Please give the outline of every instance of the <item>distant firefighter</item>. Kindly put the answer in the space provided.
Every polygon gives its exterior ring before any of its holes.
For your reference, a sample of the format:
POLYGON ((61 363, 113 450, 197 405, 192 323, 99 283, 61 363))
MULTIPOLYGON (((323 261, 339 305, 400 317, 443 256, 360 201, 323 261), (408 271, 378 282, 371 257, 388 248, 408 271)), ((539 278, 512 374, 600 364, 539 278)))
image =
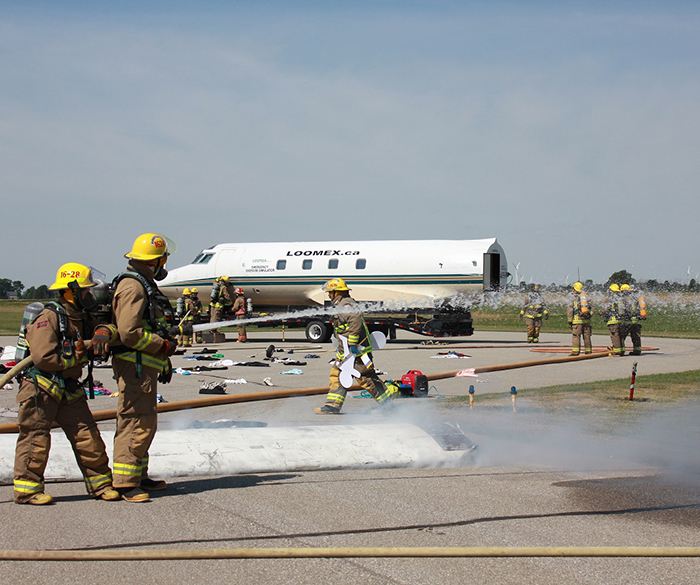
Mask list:
POLYGON ((591 335, 592 331, 591 322, 591 317, 593 313, 593 306, 583 289, 583 283, 576 281, 573 286, 573 292, 571 301, 567 308, 567 319, 572 331, 572 350, 570 355, 575 356, 580 355, 580 345, 582 336, 584 343, 584 351, 587 355, 592 353, 591 335))
POLYGON ((398 393, 398 387, 394 384, 385 384, 378 376, 373 364, 372 353, 372 343, 369 331, 362 315, 354 310, 356 302, 350 295, 350 290, 343 278, 329 280, 322 288, 328 294, 334 307, 348 312, 338 312, 333 318, 334 333, 338 341, 336 356, 329 377, 329 391, 324 405, 313 410, 317 414, 339 414, 345 401, 347 390, 341 383, 341 366, 344 361, 354 355, 353 365, 359 376, 358 382, 361 387, 368 390, 380 407, 387 407, 398 393), (343 339, 346 341, 350 354, 346 355, 343 339))
POLYGON ((549 313, 546 307, 546 304, 540 293, 540 284, 533 284, 526 303, 521 310, 519 317, 522 321, 524 317, 527 328, 527 343, 538 343, 540 330, 543 320, 549 318, 549 313))
POLYGON ((625 351, 622 337, 623 311, 623 305, 620 293, 620 286, 612 283, 609 287, 609 295, 607 303, 603 310, 603 317, 609 329, 612 353, 615 356, 624 356, 625 351))
POLYGON ((623 284, 620 288, 622 296, 624 312, 622 332, 622 343, 623 347, 627 335, 629 335, 633 345, 633 349, 630 355, 641 355, 642 344, 641 335, 642 321, 646 320, 647 316, 647 309, 645 297, 635 294, 633 287, 628 284, 623 284))
MULTIPOLYGON (((210 322, 215 323, 224 320, 224 314, 233 307, 235 294, 233 285, 230 281, 228 276, 222 275, 216 279, 212 288, 210 299, 210 322)), ((218 332, 215 328, 212 332, 218 332)))
MULTIPOLYGON (((236 320, 241 320, 246 318, 246 302, 243 289, 236 286, 235 291, 236 298, 232 308, 236 320)), ((237 325, 237 331, 238 335, 237 342, 247 342, 247 332, 244 325, 237 325)))

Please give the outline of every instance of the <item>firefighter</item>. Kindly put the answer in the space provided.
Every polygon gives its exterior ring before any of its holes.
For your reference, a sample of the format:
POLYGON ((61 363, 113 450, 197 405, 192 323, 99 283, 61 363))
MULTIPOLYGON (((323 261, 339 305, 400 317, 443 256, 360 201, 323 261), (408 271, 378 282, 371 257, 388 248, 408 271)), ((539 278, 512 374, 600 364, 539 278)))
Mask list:
POLYGON ((572 350, 570 355, 575 356, 580 355, 580 349, 581 339, 583 336, 584 348, 584 354, 592 354, 591 333, 592 335, 591 318, 593 311, 592 304, 583 290, 583 283, 576 281, 573 286, 573 292, 571 301, 567 308, 567 317, 569 325, 572 331, 572 350))
POLYGON ((157 389, 159 381, 167 383, 172 375, 172 366, 170 359, 177 347, 177 341, 167 327, 167 318, 172 317, 170 304, 159 290, 156 283, 167 275, 165 267, 169 253, 168 241, 161 234, 147 233, 138 237, 125 257, 129 259, 127 270, 115 279, 112 306, 117 338, 113 344, 113 368, 119 389, 116 430, 114 440, 114 486, 128 502, 146 502, 150 499, 147 491, 166 489, 166 482, 148 478, 148 451, 156 432, 157 422, 157 389))
MULTIPOLYGON (((178 299, 176 314, 181 323, 187 323, 191 326, 194 322, 193 309, 191 295, 191 291, 189 288, 185 288, 182 293, 182 297, 178 299)), ((179 347, 191 347, 192 343, 192 337, 183 334, 178 337, 177 341, 179 347)))
MULTIPOLYGON (((234 303, 235 292, 228 276, 222 275, 216 279, 212 288, 210 300, 210 324, 224 320, 225 313, 231 309, 234 303)), ((218 328, 211 331, 217 333, 218 328)))
MULTIPOLYGON (((192 324, 195 325, 200 323, 203 308, 202 303, 198 296, 198 289, 194 286, 190 291, 190 297, 191 301, 190 308, 190 312, 192 316, 192 324)), ((198 331, 194 334, 195 342, 198 343, 203 343, 202 333, 198 331)))
MULTIPOLYGON (((239 320, 245 319, 246 315, 246 302, 243 289, 237 286, 234 291, 236 296, 232 309, 236 319, 239 320)), ((237 331, 238 335, 237 342, 247 342, 247 333, 244 325, 237 325, 237 331)))
POLYGON ((50 290, 58 291, 58 301, 50 301, 36 318, 27 326, 26 337, 34 364, 23 372, 17 397, 19 432, 16 448, 14 472, 14 502, 21 504, 47 505, 53 502, 53 497, 44 492, 44 473, 48 459, 51 439, 50 431, 54 421, 61 427, 71 444, 89 495, 108 501, 120 500, 121 496, 112 486, 112 477, 104 443, 87 403, 85 392, 79 380, 84 365, 88 360, 89 353, 104 354, 111 334, 107 327, 99 325, 87 311, 97 305, 89 289, 95 285, 89 268, 79 263, 68 263, 60 267, 50 290), (92 339, 87 346, 85 339, 92 339))
POLYGON ((343 279, 337 278, 329 281, 323 286, 323 290, 328 293, 333 306, 340 309, 347 308, 348 312, 340 312, 333 317, 334 332, 338 342, 336 357, 330 372, 330 386, 324 406, 314 408, 315 414, 339 414, 344 403, 347 391, 340 383, 340 365, 346 357, 342 338, 346 339, 351 353, 355 355, 354 367, 360 374, 358 384, 369 391, 379 405, 385 406, 398 395, 398 387, 394 384, 385 385, 375 371, 372 360, 372 347, 368 328, 361 314, 355 308, 357 303, 350 295, 350 290, 343 279))
POLYGON ((624 318, 622 337, 623 348, 627 334, 631 339, 633 347, 631 355, 641 355, 642 351, 641 331, 642 323, 647 317, 647 309, 646 302, 643 296, 635 295, 632 286, 628 284, 623 284, 620 288, 623 296, 624 318))
POLYGON ((537 284, 533 284, 531 288, 526 305, 521 309, 519 317, 521 320, 525 318, 527 330, 527 343, 538 343, 540 330, 543 320, 549 318, 549 313, 546 307, 546 304, 539 291, 541 287, 537 284))
POLYGON ((620 296, 620 286, 612 283, 609 287, 609 296, 607 304, 604 308, 603 312, 603 316, 609 329, 611 341, 612 356, 624 356, 625 351, 623 338, 621 332, 623 321, 623 307, 622 300, 620 296))

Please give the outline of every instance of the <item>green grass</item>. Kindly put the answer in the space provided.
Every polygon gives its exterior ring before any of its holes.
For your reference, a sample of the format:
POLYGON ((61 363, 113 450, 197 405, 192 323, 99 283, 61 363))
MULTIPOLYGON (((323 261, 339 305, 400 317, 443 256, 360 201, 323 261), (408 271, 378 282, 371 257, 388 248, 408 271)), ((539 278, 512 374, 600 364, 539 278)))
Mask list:
MULTIPOLYGON (((670 303, 666 306, 657 306, 653 308, 649 318, 642 325, 642 336, 670 337, 681 338, 700 338, 700 311, 696 305, 689 303, 684 305, 670 303)), ((525 331, 525 323, 519 319, 520 306, 501 306, 497 308, 482 308, 473 310, 472 314, 475 330, 488 331, 525 331)), ((566 305, 549 304, 550 319, 543 321, 542 332, 565 333, 571 331, 566 320, 566 305)), ((608 334, 608 329, 600 316, 594 315, 592 322, 594 334, 608 334)))
MULTIPOLYGON (((678 302, 677 298, 668 296, 672 302, 664 303, 664 295, 656 295, 655 304, 650 307, 650 318, 643 323, 642 336, 674 337, 681 338, 700 338, 700 296, 691 294, 682 302, 678 302)), ((518 318, 521 304, 502 305, 495 308, 483 307, 472 310, 475 331, 525 331, 525 323, 518 318)), ((32 301, 22 300, 0 300, 0 335, 14 335, 18 332, 25 306, 32 301)), ((550 318, 543 323, 542 332, 565 333, 569 332, 566 316, 566 306, 562 304, 550 303, 550 318)), ((608 330, 601 317, 593 316, 593 333, 607 335, 608 330)))
MULTIPOLYGON (((700 389, 700 369, 685 372, 666 374, 638 375, 635 381, 634 400, 629 400, 631 378, 544 387, 519 391, 516 398, 517 412, 525 416, 537 415, 553 424, 563 420, 585 421, 589 429, 599 434, 615 434, 637 425, 642 421, 690 400, 697 400, 700 389)), ((475 399, 475 409, 483 409, 488 412, 506 412, 512 410, 511 394, 507 393, 476 394, 475 399)), ((468 408, 468 396, 445 398, 440 401, 441 407, 448 410, 468 408)))

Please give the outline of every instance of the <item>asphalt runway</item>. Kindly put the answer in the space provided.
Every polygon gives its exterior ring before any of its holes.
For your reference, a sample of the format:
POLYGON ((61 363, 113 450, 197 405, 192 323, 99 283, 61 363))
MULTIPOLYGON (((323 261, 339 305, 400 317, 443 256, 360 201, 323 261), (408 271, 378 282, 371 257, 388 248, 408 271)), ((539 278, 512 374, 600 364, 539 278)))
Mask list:
MULTIPOLYGON (((358 469, 176 478, 148 504, 90 501, 79 481, 47 485, 57 504, 49 507, 14 506, 11 486, 0 486, 0 513, 3 519, 0 549, 122 550, 311 547, 545 547, 700 546, 700 476, 694 437, 685 431, 697 422, 695 403, 668 410, 644 427, 609 434, 594 432, 577 416, 548 417, 528 403, 527 388, 606 379, 629 378, 633 361, 638 362, 638 381, 648 374, 698 369, 700 340, 644 339, 644 345, 660 349, 638 357, 612 357, 482 374, 478 377, 435 380, 427 399, 402 399, 388 416, 377 415, 370 400, 351 392, 341 416, 315 416, 312 408, 323 403, 323 395, 227 405, 161 414, 160 429, 175 429, 214 423, 229 426, 282 426, 368 424, 376 422, 455 423, 479 446, 471 466, 458 468, 358 469), (465 396, 470 385, 475 386, 475 408, 453 408, 445 415, 438 396, 465 396), (490 399, 488 408, 480 406, 480 394, 503 393, 503 404, 490 399), (510 387, 518 388, 518 412, 511 411, 510 387)), ((347 558, 337 559, 215 560, 87 562, 0 561, 4 581, 65 582, 127 579, 142 583, 219 583, 243 579, 255 583, 625 583, 696 583, 700 560, 693 558, 555 558, 425 559, 347 558)), ((308 362, 304 365, 234 366, 225 371, 178 376, 160 391, 168 402, 198 398, 201 383, 245 378, 248 383, 226 385, 229 394, 327 385, 330 345, 312 346, 298 333, 287 333, 284 344, 278 333, 253 333, 250 343, 209 345, 233 361, 262 361, 270 343, 285 350, 273 355, 308 362), (302 375, 281 373, 299 367, 302 375), (274 385, 272 389, 261 382, 268 376, 274 385)), ((478 332, 471 338, 448 341, 449 345, 419 345, 426 338, 405 334, 374 355, 377 367, 393 379, 414 368, 428 374, 562 356, 530 351, 523 334, 478 332), (434 356, 451 350, 472 356, 454 359, 434 356)), ((0 391, 0 423, 13 422, 14 390, 0 391)), ((539 347, 568 348, 569 336, 549 334, 544 330, 539 347)), ((116 398, 100 396, 90 403, 93 410, 114 409, 116 398)), ((114 391, 110 369, 97 368, 94 377, 114 391)), ((175 356, 174 367, 204 363, 175 356)), ((654 408, 654 402, 640 395, 640 408, 654 408)), ((609 338, 594 336, 594 345, 606 346, 609 338)), ((14 344, 15 339, 4 337, 0 345, 14 344)), ((99 428, 114 429, 107 420, 99 428)))

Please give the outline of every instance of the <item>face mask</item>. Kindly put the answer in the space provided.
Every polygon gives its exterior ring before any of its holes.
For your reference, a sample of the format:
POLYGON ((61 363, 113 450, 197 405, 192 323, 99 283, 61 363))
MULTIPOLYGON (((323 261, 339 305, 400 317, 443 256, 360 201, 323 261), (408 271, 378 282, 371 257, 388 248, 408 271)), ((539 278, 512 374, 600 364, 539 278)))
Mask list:
POLYGON ((76 304, 85 310, 89 312, 97 308, 98 304, 97 300, 90 291, 86 291, 83 295, 79 295, 76 299, 76 304))
POLYGON ((162 281, 168 275, 168 271, 166 270, 164 266, 161 266, 157 267, 154 273, 154 280, 158 281, 162 281))

